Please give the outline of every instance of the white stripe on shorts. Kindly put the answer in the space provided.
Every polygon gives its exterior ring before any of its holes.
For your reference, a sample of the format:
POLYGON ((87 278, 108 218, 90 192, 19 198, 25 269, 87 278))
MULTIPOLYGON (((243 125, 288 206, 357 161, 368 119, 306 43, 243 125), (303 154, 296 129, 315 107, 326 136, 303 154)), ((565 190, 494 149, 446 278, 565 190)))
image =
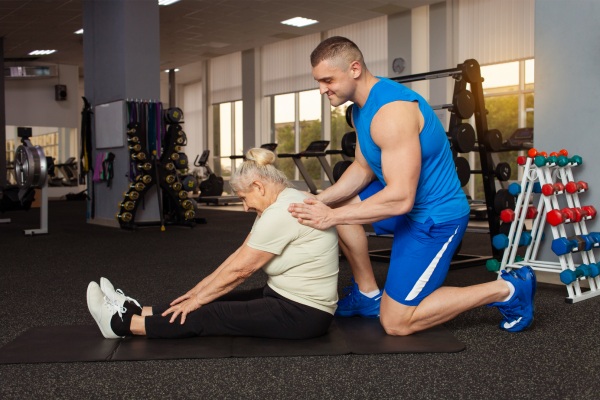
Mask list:
POLYGON ((444 245, 437 254, 423 273, 420 277, 411 291, 405 299, 407 301, 413 300, 418 296, 429 280, 437 265, 447 248, 452 241, 454 237, 458 231, 459 227, 458 225, 453 235, 449 237, 448 241, 444 245))

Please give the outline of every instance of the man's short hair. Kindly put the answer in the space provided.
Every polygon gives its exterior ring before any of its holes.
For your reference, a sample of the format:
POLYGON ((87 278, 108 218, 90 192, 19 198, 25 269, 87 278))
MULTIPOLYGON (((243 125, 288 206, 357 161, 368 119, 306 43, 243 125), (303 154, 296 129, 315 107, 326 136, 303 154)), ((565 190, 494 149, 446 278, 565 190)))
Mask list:
POLYGON ((336 36, 323 40, 313 51, 310 56, 312 68, 316 66, 321 62, 325 60, 331 60, 342 61, 344 65, 339 65, 342 69, 346 69, 351 62, 355 61, 359 61, 364 67, 365 65, 362 53, 356 44, 347 38, 339 36, 336 36))

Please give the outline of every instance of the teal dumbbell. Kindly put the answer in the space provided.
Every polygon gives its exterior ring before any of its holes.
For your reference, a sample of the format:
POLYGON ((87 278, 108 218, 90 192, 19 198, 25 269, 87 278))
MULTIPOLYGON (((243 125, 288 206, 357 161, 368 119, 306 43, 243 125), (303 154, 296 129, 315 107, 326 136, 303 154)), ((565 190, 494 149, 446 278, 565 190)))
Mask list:
POLYGON ((581 165, 583 161, 581 156, 577 155, 573 155, 569 160, 569 162, 575 166, 581 165))
POLYGON ((589 277, 592 278, 594 278, 600 275, 600 267, 596 262, 595 264, 591 264, 589 265, 590 269, 590 273, 589 277))
POLYGON ((486 269, 491 272, 496 272, 500 270, 501 262, 495 259, 490 259, 486 261, 486 269))
MULTIPOLYGON (((509 240, 507 234, 496 234, 492 239, 492 244, 495 249, 501 250, 507 248, 509 244, 509 240)), ((519 239, 518 246, 529 246, 532 241, 532 236, 530 232, 524 230, 521 234, 519 239)))
POLYGON ((534 159, 534 164, 538 167, 542 167, 546 165, 547 159, 545 156, 540 155, 536 155, 534 159))
POLYGON ((559 276, 562 283, 566 285, 570 284, 574 282, 579 278, 585 276, 584 271, 580 268, 579 267, 574 270, 568 269, 561 272, 559 276))
POLYGON ((557 162, 558 166, 561 167, 565 167, 569 162, 569 158, 567 157, 568 156, 562 155, 558 157, 557 162))
POLYGON ((519 241, 519 246, 528 246, 530 245, 532 241, 532 237, 531 232, 527 231, 523 231, 521 235, 519 241))

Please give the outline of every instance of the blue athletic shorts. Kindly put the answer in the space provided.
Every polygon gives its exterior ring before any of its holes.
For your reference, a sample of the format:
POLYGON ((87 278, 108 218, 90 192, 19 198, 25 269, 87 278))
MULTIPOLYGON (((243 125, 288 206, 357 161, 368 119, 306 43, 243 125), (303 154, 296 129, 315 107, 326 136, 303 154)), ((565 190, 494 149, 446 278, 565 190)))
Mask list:
MULTIPOLYGON (((430 217, 423 223, 414 221, 405 215, 398 216, 372 223, 373 228, 377 234, 394 234, 389 267, 385 288, 387 295, 401 304, 409 306, 416 306, 426 297, 441 286, 445 279, 453 256, 465 233, 469 219, 468 214, 463 217, 448 222, 435 224, 430 217)), ((384 186, 378 181, 374 181, 360 193, 359 197, 363 200, 380 191, 384 186)))

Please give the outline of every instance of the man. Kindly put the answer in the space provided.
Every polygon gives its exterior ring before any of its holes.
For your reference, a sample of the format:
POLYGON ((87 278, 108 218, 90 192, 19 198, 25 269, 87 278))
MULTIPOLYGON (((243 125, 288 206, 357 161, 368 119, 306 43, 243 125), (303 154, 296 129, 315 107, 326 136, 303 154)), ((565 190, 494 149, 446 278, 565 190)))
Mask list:
POLYGON ((445 130, 431 108, 421 96, 400 84, 385 78, 375 77, 368 71, 359 48, 351 41, 342 37, 332 37, 321 42, 311 55, 312 72, 322 94, 326 93, 333 107, 349 101, 354 103, 352 117, 357 136, 355 160, 336 183, 312 198, 290 205, 289 210, 300 223, 319 229, 337 226, 341 247, 350 262, 354 279, 349 295, 338 303, 338 315, 378 316, 386 332, 391 335, 408 335, 443 323, 470 309, 487 304, 496 306, 504 316, 499 328, 509 331, 522 331, 532 324, 536 278, 530 266, 501 274, 501 279, 469 287, 442 287, 453 255, 465 232, 469 217, 469 206, 457 176, 445 130), (378 234, 392 233, 394 237, 389 269, 384 291, 379 292, 368 256, 367 240, 361 225, 371 223, 378 234))

